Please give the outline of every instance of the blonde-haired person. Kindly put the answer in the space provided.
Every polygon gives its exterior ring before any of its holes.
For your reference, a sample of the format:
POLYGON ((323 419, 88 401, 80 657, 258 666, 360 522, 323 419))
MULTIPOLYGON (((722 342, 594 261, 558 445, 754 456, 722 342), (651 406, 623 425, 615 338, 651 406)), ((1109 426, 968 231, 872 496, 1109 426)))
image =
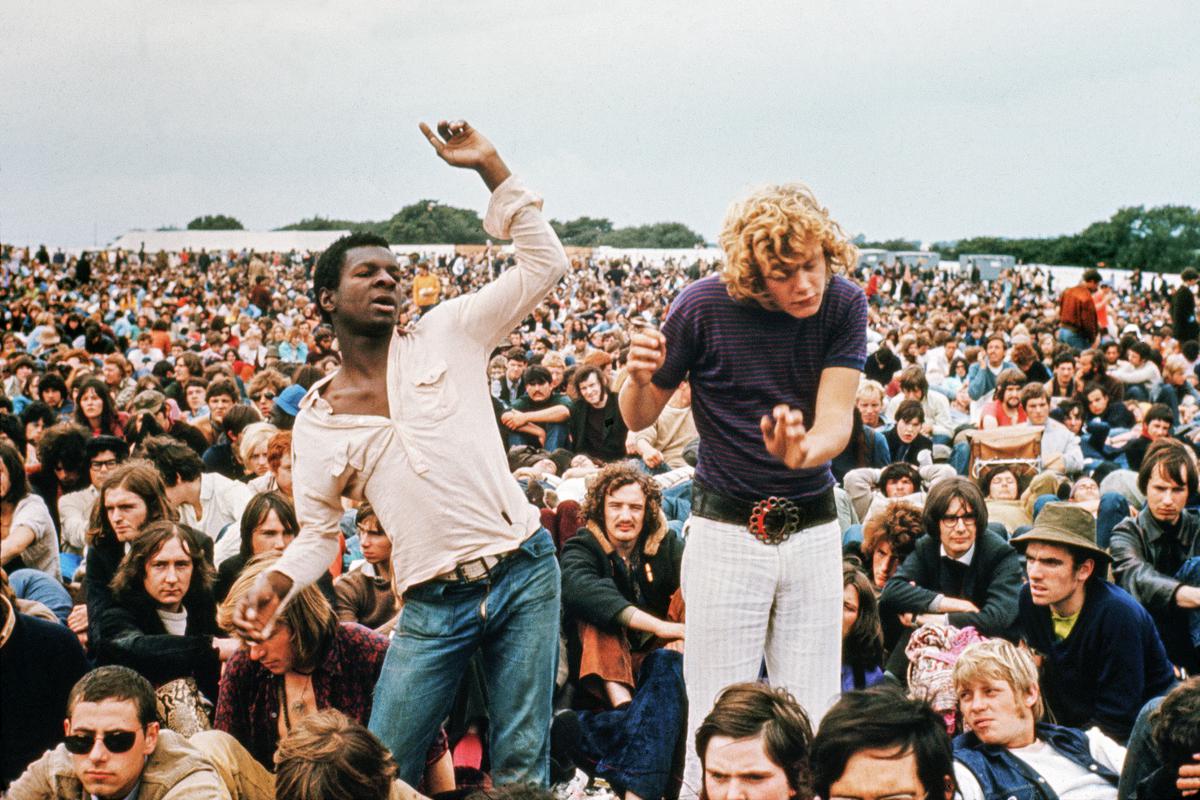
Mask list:
POLYGON ((257 422, 249 425, 244 429, 237 443, 239 457, 247 473, 250 477, 247 483, 254 492, 268 491, 273 478, 269 469, 268 446, 272 438, 279 432, 277 427, 268 422, 257 422))
POLYGON ((962 719, 968 732, 954 741, 956 779, 962 800, 1017 796, 1056 796, 1063 799, 1115 800, 1126 749, 1094 727, 1086 731, 1042 722, 1044 710, 1035 662, 1028 652, 1003 639, 993 639, 966 647, 953 668, 953 679, 962 719))
POLYGON ((756 678, 764 657, 772 682, 793 692, 813 719, 820 719, 839 689, 841 638, 840 536, 830 463, 850 442, 855 396, 866 357, 867 302, 861 287, 840 274, 855 265, 857 251, 807 187, 792 184, 766 187, 732 206, 719 239, 726 255, 723 272, 689 284, 676 298, 661 332, 645 328, 633 337, 619 406, 630 430, 642 430, 654 423, 686 375, 695 399, 697 428, 703 442, 695 476, 688 542, 683 561, 682 588, 687 605, 684 671, 689 700, 688 753, 682 797, 694 797, 700 790, 700 765, 692 744, 694 733, 722 687, 756 678))

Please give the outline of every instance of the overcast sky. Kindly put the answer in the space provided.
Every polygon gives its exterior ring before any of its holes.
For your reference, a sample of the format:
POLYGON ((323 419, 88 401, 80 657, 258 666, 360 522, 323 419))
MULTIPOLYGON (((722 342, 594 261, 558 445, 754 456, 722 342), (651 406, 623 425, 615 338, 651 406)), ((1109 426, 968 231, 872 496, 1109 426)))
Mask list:
POLYGON ((277 227, 312 215, 377 220, 422 197, 483 210, 487 195, 476 177, 442 165, 416 129, 418 120, 465 117, 490 137, 511 166, 544 196, 551 217, 606 216, 619 225, 678 220, 714 239, 729 201, 761 182, 804 181, 852 233, 937 239, 987 234, 1018 236, 1074 232, 1126 205, 1200 204, 1200 2, 709 2, 337 2, 4 0, 0 20, 0 238, 7 242, 79 245, 108 241, 129 229, 185 224, 200 213, 229 213, 253 230, 277 227))

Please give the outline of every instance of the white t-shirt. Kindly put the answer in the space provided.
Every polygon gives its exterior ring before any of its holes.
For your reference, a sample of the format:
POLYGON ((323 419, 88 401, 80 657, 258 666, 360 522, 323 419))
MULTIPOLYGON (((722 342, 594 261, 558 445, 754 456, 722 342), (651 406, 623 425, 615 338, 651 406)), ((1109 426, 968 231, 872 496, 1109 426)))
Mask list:
POLYGON ((52 518, 46 504, 40 496, 30 493, 17 503, 12 519, 12 528, 25 527, 33 531, 35 539, 20 555, 25 566, 40 570, 57 579, 61 578, 57 532, 52 518))
MULTIPOLYGON (((1033 770, 1043 777, 1061 800, 1115 800, 1118 789, 1095 773, 1060 754, 1045 742, 1039 740, 1027 747, 1011 749, 1009 752, 1021 759, 1033 770)), ((1118 775, 1122 771, 1126 750, 1095 727, 1086 732, 1092 758, 1118 775)), ((964 800, 985 800, 982 788, 972 772, 957 759, 954 764, 959 790, 958 796, 964 800)))
POLYGON ((216 542, 214 550, 214 566, 219 566, 223 561, 239 552, 241 547, 240 520, 246 506, 253 496, 252 490, 245 484, 230 479, 217 473, 203 473, 201 477, 200 497, 203 516, 198 519, 194 509, 188 502, 180 507, 180 522, 201 531, 216 542), (228 526, 224 536, 219 535, 228 526))
POLYGON ((168 633, 173 635, 182 636, 186 634, 187 622, 187 613, 186 609, 182 609, 178 612, 172 612, 161 609, 157 609, 157 613, 168 633))

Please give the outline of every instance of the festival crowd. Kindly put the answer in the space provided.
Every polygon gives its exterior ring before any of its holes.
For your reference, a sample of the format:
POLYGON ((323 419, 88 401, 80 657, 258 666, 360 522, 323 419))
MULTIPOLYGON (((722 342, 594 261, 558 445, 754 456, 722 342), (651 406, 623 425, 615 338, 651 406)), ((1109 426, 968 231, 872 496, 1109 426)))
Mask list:
POLYGON ((1177 289, 1138 271, 1116 286, 1089 269, 1077 286, 1054 286, 1050 272, 1021 265, 991 281, 921 264, 860 267, 843 233, 805 188, 773 187, 732 208, 721 238, 724 261, 568 258, 541 215, 539 202, 465 126, 426 133, 445 161, 478 170, 491 192, 486 227, 512 250, 436 257, 356 234, 320 253, 64 251, 4 245, 0 258, 0 499, 3 569, 0 573, 0 785, 12 798, 425 797, 692 798, 1170 798, 1200 793, 1200 338, 1192 268, 1177 289))

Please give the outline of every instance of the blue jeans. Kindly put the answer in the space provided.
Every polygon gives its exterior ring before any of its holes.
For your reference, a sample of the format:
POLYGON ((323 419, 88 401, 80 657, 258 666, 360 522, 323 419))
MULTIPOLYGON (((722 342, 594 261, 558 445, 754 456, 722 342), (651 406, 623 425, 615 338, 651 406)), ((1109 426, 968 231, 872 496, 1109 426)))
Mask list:
POLYGON ((1065 327, 1060 327, 1057 332, 1057 337, 1058 341, 1063 342, 1081 352, 1090 348, 1092 344, 1087 338, 1073 330, 1065 327))
POLYGON ((551 452, 565 446, 568 441, 568 427, 566 423, 537 423, 545 432, 545 443, 539 443, 536 437, 531 434, 522 433, 515 431, 508 431, 507 442, 509 447, 524 445, 528 445, 551 452))
POLYGON ((557 663, 560 604, 560 574, 554 541, 544 528, 521 545, 519 552, 497 565, 489 579, 470 583, 429 581, 410 588, 375 690, 369 728, 390 749, 400 770, 397 776, 414 787, 421 779, 426 753, 442 721, 449 712, 469 658, 477 651, 481 651, 487 687, 492 778, 496 784, 535 783, 544 787, 549 782, 549 733, 557 663))
POLYGON ((1125 496, 1117 492, 1106 492, 1101 495, 1097 519, 1097 545, 1105 550, 1109 548, 1113 529, 1124 519, 1129 516, 1129 503, 1125 496))
MULTIPOLYGON (((1186 559, 1175 577, 1188 586, 1200 586, 1200 556, 1186 559)), ((1189 633, 1192 646, 1200 651, 1200 610, 1190 609, 1185 612, 1188 623, 1189 633)))
POLYGON ((588 759, 595 762, 595 775, 605 779, 619 791, 629 790, 643 798, 659 798, 666 794, 670 782, 672 761, 686 723, 686 698, 682 670, 683 656, 673 651, 660 649, 648 654, 641 666, 632 702, 622 708, 597 712, 582 711, 577 713, 583 734, 580 748, 588 759))
POLYGON ((662 492, 662 509, 669 521, 686 521, 691 513, 691 503, 692 481, 687 480, 662 492))

